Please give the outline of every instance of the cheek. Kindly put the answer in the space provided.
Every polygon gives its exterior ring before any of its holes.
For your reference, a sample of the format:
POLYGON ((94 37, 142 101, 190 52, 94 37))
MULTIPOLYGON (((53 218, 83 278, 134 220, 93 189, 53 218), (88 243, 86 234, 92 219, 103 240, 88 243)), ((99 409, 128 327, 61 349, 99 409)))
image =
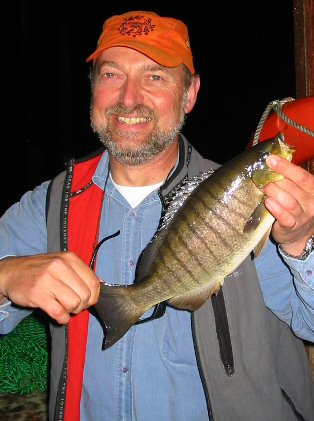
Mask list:
POLYGON ((93 107, 96 109, 101 109, 103 110, 112 104, 112 100, 111 95, 103 90, 99 89, 96 89, 93 94, 93 107))
POLYGON ((164 95, 160 98, 156 97, 154 98, 155 106, 156 111, 159 117, 160 122, 164 121, 166 125, 167 124, 177 123, 180 115, 182 100, 180 97, 172 92, 170 91, 168 95, 164 95))
POLYGON ((105 110, 109 107, 115 104, 115 100, 108 93, 98 89, 96 89, 93 93, 91 107, 91 117, 94 123, 102 122, 105 118, 105 110))

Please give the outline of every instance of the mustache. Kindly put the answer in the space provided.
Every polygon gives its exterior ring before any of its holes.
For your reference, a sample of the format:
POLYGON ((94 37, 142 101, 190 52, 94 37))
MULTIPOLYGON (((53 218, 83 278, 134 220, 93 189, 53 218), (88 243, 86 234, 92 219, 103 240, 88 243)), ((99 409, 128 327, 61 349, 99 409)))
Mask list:
POLYGON ((123 114, 126 115, 134 114, 139 117, 150 117, 148 118, 153 119, 157 120, 157 116, 154 110, 153 110, 146 106, 139 104, 133 107, 126 107, 123 103, 119 103, 107 108, 105 112, 106 116, 113 115, 123 114))

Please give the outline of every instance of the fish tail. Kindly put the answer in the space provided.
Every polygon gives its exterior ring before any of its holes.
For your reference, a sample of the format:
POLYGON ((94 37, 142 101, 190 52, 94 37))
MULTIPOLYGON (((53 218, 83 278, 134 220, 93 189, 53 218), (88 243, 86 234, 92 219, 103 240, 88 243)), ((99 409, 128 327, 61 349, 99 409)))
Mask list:
POLYGON ((132 300, 132 293, 131 295, 132 286, 101 284, 101 288, 99 300, 92 312, 97 317, 101 324, 104 331, 104 339, 102 349, 106 349, 110 347, 121 338, 135 324, 145 311, 146 310, 135 304, 132 300))

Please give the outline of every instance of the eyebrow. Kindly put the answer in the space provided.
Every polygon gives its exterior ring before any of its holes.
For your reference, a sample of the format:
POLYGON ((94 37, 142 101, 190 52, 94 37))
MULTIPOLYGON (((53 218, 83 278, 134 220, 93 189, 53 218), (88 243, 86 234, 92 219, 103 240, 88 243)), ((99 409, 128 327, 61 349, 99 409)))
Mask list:
MULTIPOLYGON (((161 65, 157 64, 143 64, 140 68, 141 70, 148 71, 164 71, 168 73, 170 73, 170 69, 161 65)), ((100 69, 104 66, 108 66, 119 69, 119 70, 123 71, 123 67, 118 63, 114 61, 105 60, 100 63, 99 64, 99 69, 100 69)))

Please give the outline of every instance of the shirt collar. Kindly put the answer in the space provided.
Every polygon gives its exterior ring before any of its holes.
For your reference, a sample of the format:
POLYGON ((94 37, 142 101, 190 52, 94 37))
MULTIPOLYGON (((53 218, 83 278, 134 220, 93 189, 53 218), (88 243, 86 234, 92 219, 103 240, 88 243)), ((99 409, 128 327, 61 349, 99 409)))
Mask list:
MULTIPOLYGON (((108 180, 109 176, 109 155, 107 151, 105 150, 98 164, 95 172, 92 178, 93 183, 96 185, 103 190, 104 190, 108 180)), ((168 177, 168 179, 170 178, 175 171, 178 165, 180 152, 179 151, 177 161, 174 167, 168 177)))
POLYGON ((109 174, 109 154, 105 150, 98 164, 95 172, 92 179, 93 183, 103 190, 105 189, 106 184, 109 174))
MULTIPOLYGON (((105 150, 98 164, 95 172, 92 178, 93 183, 99 187, 100 189, 105 190, 106 188, 106 195, 110 195, 120 202, 125 205, 130 206, 126 200, 121 194, 115 187, 109 175, 109 154, 105 150)), ((148 203, 157 199, 158 199, 158 194, 156 190, 149 194, 141 203, 148 203)))

